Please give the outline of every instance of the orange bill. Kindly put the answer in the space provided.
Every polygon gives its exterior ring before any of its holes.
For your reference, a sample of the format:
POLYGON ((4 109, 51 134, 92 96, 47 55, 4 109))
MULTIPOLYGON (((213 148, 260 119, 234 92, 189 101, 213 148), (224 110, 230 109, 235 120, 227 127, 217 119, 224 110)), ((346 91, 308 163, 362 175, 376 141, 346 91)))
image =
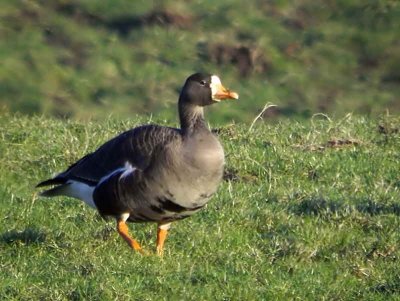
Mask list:
POLYGON ((221 84, 217 86, 217 91, 214 95, 214 100, 218 100, 233 99, 238 99, 239 97, 238 93, 231 91, 223 86, 222 84, 221 84))
POLYGON ((219 77, 215 75, 211 75, 211 81, 210 86, 212 94, 212 99, 217 102, 227 99, 238 99, 239 97, 238 93, 231 91, 223 86, 219 77))

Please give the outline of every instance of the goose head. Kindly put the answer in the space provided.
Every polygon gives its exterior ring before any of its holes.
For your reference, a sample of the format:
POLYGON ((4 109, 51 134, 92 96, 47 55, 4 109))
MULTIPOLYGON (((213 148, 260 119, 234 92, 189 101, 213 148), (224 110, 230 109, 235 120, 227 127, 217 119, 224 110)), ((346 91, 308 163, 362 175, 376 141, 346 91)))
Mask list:
POLYGON ((209 105, 228 99, 238 99, 239 95, 235 92, 231 91, 223 86, 220 79, 217 75, 214 75, 202 73, 196 73, 188 77, 181 91, 179 101, 182 104, 189 104, 202 107, 209 105))

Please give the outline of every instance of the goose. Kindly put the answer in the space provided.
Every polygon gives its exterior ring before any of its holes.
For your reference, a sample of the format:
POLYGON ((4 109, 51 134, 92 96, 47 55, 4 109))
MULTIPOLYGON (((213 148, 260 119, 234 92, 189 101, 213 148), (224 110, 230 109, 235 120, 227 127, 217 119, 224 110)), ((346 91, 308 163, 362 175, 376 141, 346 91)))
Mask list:
POLYGON ((223 86, 219 77, 211 74, 195 73, 187 78, 179 96, 178 105, 180 128, 174 128, 151 124, 139 126, 124 132, 103 144, 95 151, 83 157, 64 171, 52 178, 39 183, 36 187, 53 186, 39 194, 44 197, 65 196, 79 199, 98 211, 102 217, 115 217, 117 231, 133 250, 143 253, 141 246, 129 233, 127 222, 139 223, 144 222, 152 222, 157 223, 156 253, 163 256, 164 243, 172 222, 189 217, 204 207, 217 189, 222 179, 224 162, 224 151, 220 142, 207 126, 204 116, 204 107, 228 99, 238 99, 239 95, 223 86))

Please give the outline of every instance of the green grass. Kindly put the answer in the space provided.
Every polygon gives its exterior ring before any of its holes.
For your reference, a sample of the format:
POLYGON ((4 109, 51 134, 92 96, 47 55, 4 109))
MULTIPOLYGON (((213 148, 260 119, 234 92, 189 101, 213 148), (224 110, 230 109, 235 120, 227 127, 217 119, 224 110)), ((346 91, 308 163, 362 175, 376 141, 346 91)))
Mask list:
MULTIPOLYGON (((139 117, 129 121, 118 121, 112 118, 102 122, 63 121, 41 117, 12 116, 2 114, 0 121, 0 299, 7 300, 400 300, 400 231, 400 155, 400 118, 388 116, 372 119, 349 116, 333 120, 317 116, 304 122, 286 121, 275 124, 257 123, 250 132, 247 123, 219 127, 218 132, 227 154, 226 179, 205 210, 188 219, 174 223, 166 243, 165 257, 143 256, 131 251, 114 230, 114 221, 103 221, 97 213, 77 200, 66 198, 42 199, 35 196, 34 184, 67 166, 117 133, 146 121, 139 117)), ((154 224, 136 224, 129 227, 145 249, 153 252, 156 228, 154 224)))
POLYGON ((198 70, 219 74, 226 86, 238 91, 243 101, 239 105, 212 112, 214 120, 249 122, 268 101, 277 104, 282 115, 299 118, 312 116, 316 112, 333 112, 339 117, 351 112, 377 116, 389 110, 392 114, 400 112, 400 46, 398 42, 400 23, 400 4, 396 1, 320 1, 308 0, 244 1, 237 0, 205 1, 141 1, 119 0, 114 1, 50 0, 12 1, 0 2, 0 111, 18 112, 60 117, 71 116, 84 120, 92 118, 104 118, 112 112, 123 119, 134 114, 151 113, 168 118, 174 116, 177 93, 187 76, 198 70), (122 35, 107 22, 127 17, 138 18, 159 10, 192 18, 187 26, 151 24, 132 28, 126 35, 122 35), (216 54, 209 50, 217 45, 248 48, 255 58, 247 76, 240 76, 237 63, 225 53, 219 63, 216 54))

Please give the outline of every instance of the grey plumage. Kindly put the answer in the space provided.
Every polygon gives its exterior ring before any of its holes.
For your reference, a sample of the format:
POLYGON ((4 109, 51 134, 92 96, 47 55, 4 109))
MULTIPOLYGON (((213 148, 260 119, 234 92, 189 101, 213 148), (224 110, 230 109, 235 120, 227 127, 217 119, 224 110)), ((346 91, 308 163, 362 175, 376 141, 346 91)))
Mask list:
POLYGON ((125 132, 107 142, 94 152, 85 156, 63 172, 51 179, 41 182, 36 186, 58 185, 41 193, 45 196, 66 195, 82 199, 89 204, 96 207, 102 216, 114 216, 118 219, 122 216, 127 216, 128 221, 135 222, 153 221, 161 225, 187 217, 201 209, 215 192, 222 178, 224 159, 223 149, 219 141, 209 130, 204 120, 203 107, 225 98, 238 98, 237 94, 223 88, 217 77, 203 74, 195 74, 188 78, 181 93, 178 105, 181 129, 151 125, 141 126, 125 132), (218 90, 212 85, 217 85, 218 90))

